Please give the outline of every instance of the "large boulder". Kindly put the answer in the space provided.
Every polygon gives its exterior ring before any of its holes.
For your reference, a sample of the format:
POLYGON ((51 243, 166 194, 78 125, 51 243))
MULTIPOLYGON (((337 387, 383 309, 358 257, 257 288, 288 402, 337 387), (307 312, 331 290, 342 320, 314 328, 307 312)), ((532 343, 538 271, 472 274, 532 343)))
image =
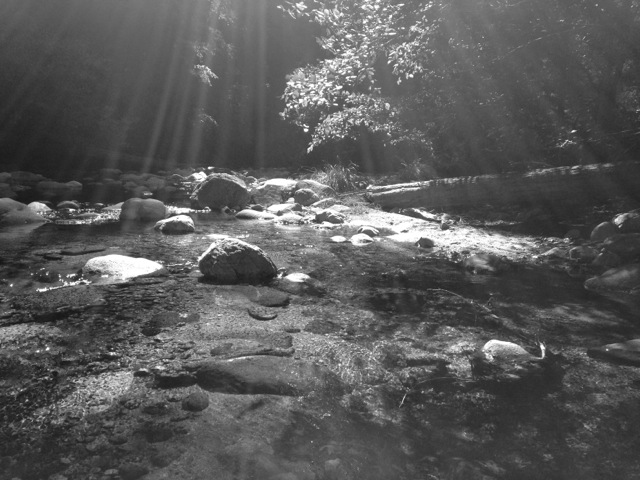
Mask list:
POLYGON ((225 173, 215 173, 210 175, 197 187, 192 195, 202 207, 208 207, 213 210, 220 210, 225 207, 241 209, 250 203, 251 196, 244 182, 239 177, 225 173))
POLYGON ((303 206, 309 206, 317 202, 320 198, 318 194, 312 190, 304 188, 305 189, 298 189, 294 194, 294 201, 299 204, 303 206))
POLYGON ((275 178, 273 179, 267 180, 257 186, 252 192, 254 202, 267 206, 280 203, 287 200, 292 194, 296 187, 297 182, 296 180, 280 178, 275 178))
POLYGON ((584 285, 587 290, 603 293, 625 293, 640 294, 640 264, 636 263, 615 268, 609 269, 600 276, 588 279, 584 285))
POLYGON ((47 221, 45 218, 34 212, 26 205, 9 198, 0 198, 0 225, 20 225, 34 223, 42 223, 47 221))
POLYGON ((274 278, 277 274, 277 269, 275 265, 260 248, 235 238, 223 238, 215 241, 210 246, 198 259, 199 269, 206 278, 220 284, 234 284, 243 282, 250 283, 260 283, 274 278))
POLYGON ((620 234, 614 235, 606 239, 603 245, 606 250, 619 256, 624 261, 632 260, 639 256, 640 256, 640 233, 630 233, 626 234, 620 234))
POLYGON ((630 212, 621 214, 617 216, 613 219, 613 224, 616 225, 620 233, 640 233, 640 212, 634 212, 630 212))
POLYGON ((305 189, 309 189, 314 191, 320 198, 331 197, 336 197, 337 195, 335 190, 329 186, 321 183, 314 180, 308 179, 299 180, 296 185, 296 190, 305 189))
POLYGON ((82 276, 98 276, 110 282, 114 282, 125 281, 136 277, 160 275, 166 273, 166 271, 162 264, 143 258, 137 258, 114 254, 103 256, 95 257, 87 261, 82 270, 82 276))
POLYGON ((187 215, 178 215, 158 221, 155 226, 154 229, 166 234, 185 234, 195 232, 195 227, 193 219, 187 215))
POLYGON ((590 235, 590 240, 594 242, 601 242, 605 240, 610 237, 619 233, 618 227, 611 222, 602 222, 596 226, 593 230, 590 235))
POLYGON ((165 218, 167 213, 166 207, 163 202, 153 199, 130 198, 123 203, 121 208, 120 219, 122 221, 157 221, 165 218))

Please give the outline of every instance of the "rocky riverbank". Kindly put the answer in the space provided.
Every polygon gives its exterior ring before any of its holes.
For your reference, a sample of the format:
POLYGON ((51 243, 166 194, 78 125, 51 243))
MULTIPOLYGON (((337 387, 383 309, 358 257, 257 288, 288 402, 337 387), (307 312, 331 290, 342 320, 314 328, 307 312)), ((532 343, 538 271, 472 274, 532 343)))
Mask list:
MULTIPOLYGON (((606 239, 590 239, 591 227, 569 228, 559 236, 534 236, 504 231, 522 226, 462 212, 383 212, 352 197, 333 196, 322 186, 283 179, 258 182, 247 198, 231 185, 233 203, 208 194, 194 200, 211 203, 207 211, 153 204, 154 216, 186 214, 195 227, 173 234, 153 228, 158 218, 140 218, 141 204, 104 209, 79 201, 79 208, 55 209, 43 217, 51 223, 26 231, 6 226, 0 232, 8 240, 0 264, 0 382, 1 407, 0 478, 101 479, 387 479, 634 478, 640 471, 636 453, 640 372, 623 360, 637 356, 634 342, 625 349, 604 347, 640 337, 637 312, 584 289, 583 282, 610 267, 593 265, 594 257, 606 251, 606 239), (212 244, 229 256, 229 236, 260 248, 268 274, 232 285, 228 271, 256 264, 225 260, 222 278, 197 265, 212 244), (118 265, 113 256, 157 262, 159 269, 131 276, 133 264, 109 271, 97 269, 97 259, 109 257, 108 266, 118 265)), ((604 211, 593 222, 617 218, 604 211)), ((216 267, 224 256, 203 263, 216 267)))

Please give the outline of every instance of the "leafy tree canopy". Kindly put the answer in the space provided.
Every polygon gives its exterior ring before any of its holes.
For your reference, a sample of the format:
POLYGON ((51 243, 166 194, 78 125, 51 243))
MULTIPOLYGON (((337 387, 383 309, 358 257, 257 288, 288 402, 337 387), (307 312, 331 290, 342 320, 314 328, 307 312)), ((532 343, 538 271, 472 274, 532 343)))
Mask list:
POLYGON ((640 136, 640 6, 637 0, 614 0, 597 3, 574 0, 432 0, 303 0, 285 2, 283 9, 292 17, 314 22, 323 30, 317 41, 326 52, 326 58, 295 70, 289 77, 284 94, 286 105, 282 115, 310 134, 309 151, 355 156, 364 163, 376 155, 387 165, 414 158, 435 165, 442 174, 494 172, 540 166, 620 160, 636 155, 640 136))

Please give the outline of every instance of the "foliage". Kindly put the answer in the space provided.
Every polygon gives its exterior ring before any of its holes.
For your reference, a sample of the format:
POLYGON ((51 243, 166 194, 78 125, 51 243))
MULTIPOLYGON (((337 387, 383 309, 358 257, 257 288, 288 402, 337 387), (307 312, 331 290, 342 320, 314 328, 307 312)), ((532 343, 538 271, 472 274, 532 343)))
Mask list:
POLYGON ((578 1, 445 0, 303 0, 285 3, 283 9, 291 15, 318 24, 323 32, 318 41, 329 57, 295 70, 286 83, 284 116, 310 133, 310 150, 336 142, 353 141, 357 144, 372 138, 382 138, 386 148, 402 142, 412 148, 388 152, 388 161, 398 163, 398 158, 419 158, 444 173, 476 173, 605 160, 621 160, 632 157, 640 147, 640 92, 639 88, 640 3, 636 0, 613 0, 601 5, 578 1))
POLYGON ((323 169, 314 171, 310 176, 310 178, 331 187, 338 193, 350 192, 362 188, 365 184, 363 176, 359 174, 356 165, 352 164, 345 166, 338 164, 327 164, 323 169))

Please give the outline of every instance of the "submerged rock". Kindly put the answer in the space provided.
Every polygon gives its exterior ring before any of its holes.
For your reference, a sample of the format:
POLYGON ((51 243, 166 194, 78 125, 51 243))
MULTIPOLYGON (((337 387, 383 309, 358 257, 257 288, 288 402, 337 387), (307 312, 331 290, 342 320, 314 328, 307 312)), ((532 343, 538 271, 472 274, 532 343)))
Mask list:
POLYGON ((321 390, 329 390, 342 391, 341 384, 337 377, 328 370, 313 363, 280 356, 261 355, 236 358, 228 360, 209 360, 192 364, 186 365, 185 369, 194 373, 198 384, 202 388, 210 391, 233 394, 266 394, 290 396, 298 396, 321 390))
POLYGON ((195 232, 195 227, 193 219, 187 215, 179 215, 158 221, 155 226, 154 229, 166 234, 183 234, 195 232))
POLYGON ((334 224, 341 224, 345 222, 346 218, 344 214, 338 212, 331 209, 326 209, 316 214, 315 221, 319 223, 328 222, 334 224))
POLYGON ((640 366, 640 339, 635 339, 624 342, 608 344, 600 347, 591 348, 587 350, 587 353, 590 357, 627 365, 640 366))
POLYGON ((625 293, 640 294, 640 263, 636 263, 615 268, 609 269, 600 276, 588 279, 583 285, 587 290, 604 293, 608 292, 613 293, 625 293))
POLYGON ((198 261, 200 270, 207 279, 224 284, 232 284, 244 282, 251 283, 260 283, 274 278, 277 274, 277 269, 275 265, 260 248, 235 238, 224 238, 213 242, 210 246, 200 257, 198 261))
POLYGON ((613 223, 618 229, 620 233, 640 233, 640 212, 627 212, 629 213, 624 213, 617 216, 613 219, 613 223))
POLYGON ((92 258, 86 263, 82 269, 83 276, 94 276, 107 277, 112 280, 117 281, 125 281, 136 277, 158 275, 166 273, 164 266, 159 263, 143 258, 137 258, 114 254, 92 258))
POLYGON ((475 273, 492 273, 494 274, 501 273, 509 269, 509 265, 505 260, 498 256, 488 253, 479 253, 470 256, 463 261, 463 265, 465 269, 472 271, 475 273))

